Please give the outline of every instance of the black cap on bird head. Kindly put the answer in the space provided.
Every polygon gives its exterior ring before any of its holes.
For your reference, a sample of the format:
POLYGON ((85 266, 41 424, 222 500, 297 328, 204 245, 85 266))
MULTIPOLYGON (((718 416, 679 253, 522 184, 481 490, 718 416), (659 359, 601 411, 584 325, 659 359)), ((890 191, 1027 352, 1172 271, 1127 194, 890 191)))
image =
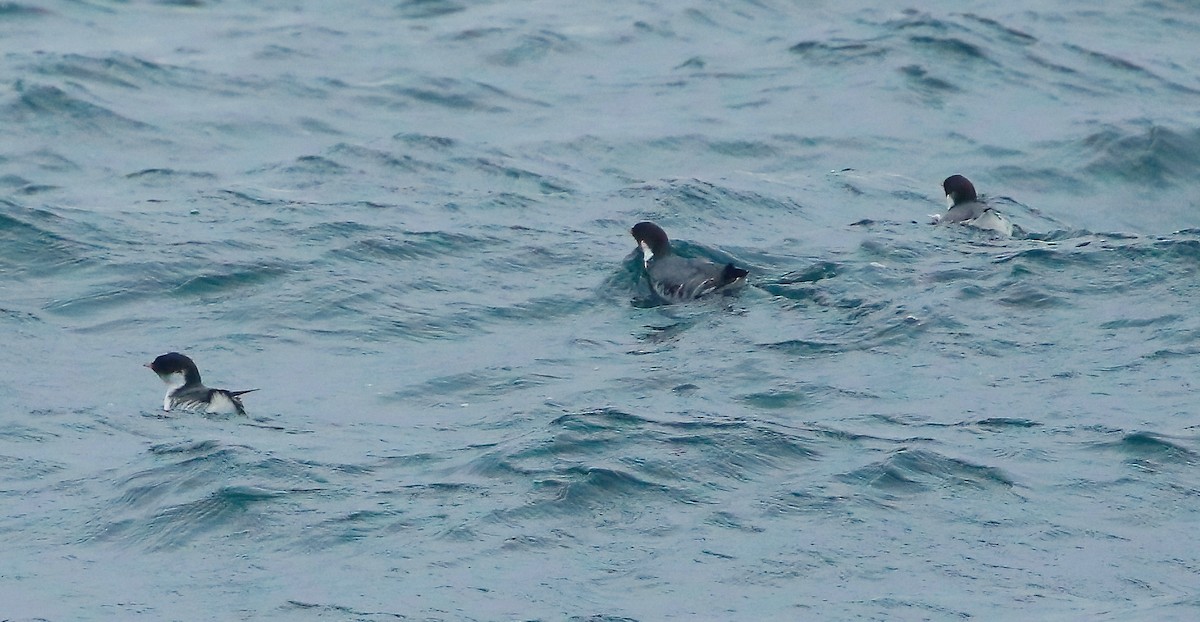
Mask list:
POLYGON ((654 255, 663 255, 670 252, 670 243, 666 232, 659 226, 651 222, 639 222, 631 228, 630 232, 640 246, 644 243, 654 255))
POLYGON ((185 381, 189 384, 201 382, 200 375, 197 367, 189 357, 177 352, 171 352, 159 356, 152 362, 145 365, 161 377, 165 377, 175 373, 183 373, 185 381))
POLYGON ((961 175, 956 174, 945 179, 942 183, 943 189, 954 205, 965 202, 973 201, 977 199, 976 191, 973 185, 968 179, 961 175))

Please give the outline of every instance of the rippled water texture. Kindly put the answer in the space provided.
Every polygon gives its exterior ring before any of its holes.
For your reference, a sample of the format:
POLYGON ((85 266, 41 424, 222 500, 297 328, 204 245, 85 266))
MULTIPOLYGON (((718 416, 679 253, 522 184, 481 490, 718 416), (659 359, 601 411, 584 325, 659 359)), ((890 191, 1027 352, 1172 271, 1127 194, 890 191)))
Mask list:
POLYGON ((1197 314, 1200 18, 1191 3, 925 3, 920 10, 855 2, 568 3, 425 0, 384 3, 19 1, 0 4, 0 325, 0 619, 557 620, 1190 620, 1200 614, 1200 470, 1194 385, 1200 330, 1197 314), (744 290, 685 305, 657 305, 643 279, 628 227, 645 219, 664 226, 679 252, 749 268, 744 290), (141 365, 173 349, 191 354, 211 386, 245 390, 250 419, 161 412, 163 384, 141 365), (944 207, 939 182, 964 173, 1022 232, 1012 239, 928 223, 944 207))

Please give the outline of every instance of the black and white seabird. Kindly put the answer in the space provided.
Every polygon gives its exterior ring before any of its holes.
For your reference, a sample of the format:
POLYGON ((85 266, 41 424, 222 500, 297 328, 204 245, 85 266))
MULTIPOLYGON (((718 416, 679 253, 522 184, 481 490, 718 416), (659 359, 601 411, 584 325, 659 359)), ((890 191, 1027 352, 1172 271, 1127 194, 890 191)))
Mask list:
POLYGON ((157 374, 168 387, 163 403, 163 411, 170 411, 175 408, 187 411, 247 415, 239 396, 258 389, 235 391, 209 388, 203 385, 198 368, 190 358, 178 352, 171 352, 157 357, 154 361, 145 365, 157 374))
POLYGON ((938 224, 962 224, 989 231, 1005 236, 1013 236, 1013 225, 1009 220, 977 196, 974 186, 966 177, 956 174, 945 179, 941 185, 946 195, 949 208, 946 213, 934 215, 934 222, 938 224))
POLYGON ((717 290, 742 283, 748 274, 747 270, 736 267, 732 264, 719 265, 703 259, 681 257, 673 254, 669 240, 664 230, 652 222, 640 222, 630 229, 641 251, 647 278, 653 292, 666 302, 675 303, 696 299, 717 290))

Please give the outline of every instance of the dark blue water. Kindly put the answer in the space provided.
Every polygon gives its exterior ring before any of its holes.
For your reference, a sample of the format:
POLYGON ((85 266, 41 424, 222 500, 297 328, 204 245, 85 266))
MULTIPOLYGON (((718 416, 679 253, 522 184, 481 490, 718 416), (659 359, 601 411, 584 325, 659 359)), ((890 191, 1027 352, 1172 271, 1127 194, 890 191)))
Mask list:
POLYGON ((533 3, 422 0, 388 3, 0 2, 0 431, 0 619, 558 620, 773 619, 954 620, 1194 620, 1199 614, 1200 441, 1193 386, 1200 347, 1198 181, 1200 162, 1200 16, 1189 3, 928 3, 921 9, 875 8, 873 3, 533 3), (683 252, 748 266, 751 282, 740 294, 671 307, 651 304, 627 228, 642 219, 661 223, 683 252), (161 412, 163 385, 141 365, 172 349, 192 355, 210 386, 261 389, 245 397, 250 419, 161 412), (1026 233, 1011 239, 927 223, 943 206, 939 182, 961 172, 1026 233))

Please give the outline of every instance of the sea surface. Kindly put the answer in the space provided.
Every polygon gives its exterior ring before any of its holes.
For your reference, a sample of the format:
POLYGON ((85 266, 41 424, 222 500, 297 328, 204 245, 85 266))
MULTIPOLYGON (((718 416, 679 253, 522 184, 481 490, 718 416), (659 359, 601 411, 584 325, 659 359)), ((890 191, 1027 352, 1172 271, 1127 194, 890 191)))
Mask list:
POLYGON ((1191 1, 1074 2, 940 0, 913 5, 850 1, 717 0, 712 2, 411 0, 385 2, 9 0, 0 10, 0 620, 578 620, 1042 620, 1200 620, 1200 312, 1200 9, 1191 1), (645 283, 629 227, 645 219, 661 224, 682 254, 732 262, 751 270, 742 290, 684 305, 657 305, 645 283), (170 350, 191 355, 210 386, 247 390, 248 418, 162 411, 163 383, 142 365, 170 350), (929 220, 945 208, 940 180, 962 173, 1021 229, 1011 240, 929 220))

